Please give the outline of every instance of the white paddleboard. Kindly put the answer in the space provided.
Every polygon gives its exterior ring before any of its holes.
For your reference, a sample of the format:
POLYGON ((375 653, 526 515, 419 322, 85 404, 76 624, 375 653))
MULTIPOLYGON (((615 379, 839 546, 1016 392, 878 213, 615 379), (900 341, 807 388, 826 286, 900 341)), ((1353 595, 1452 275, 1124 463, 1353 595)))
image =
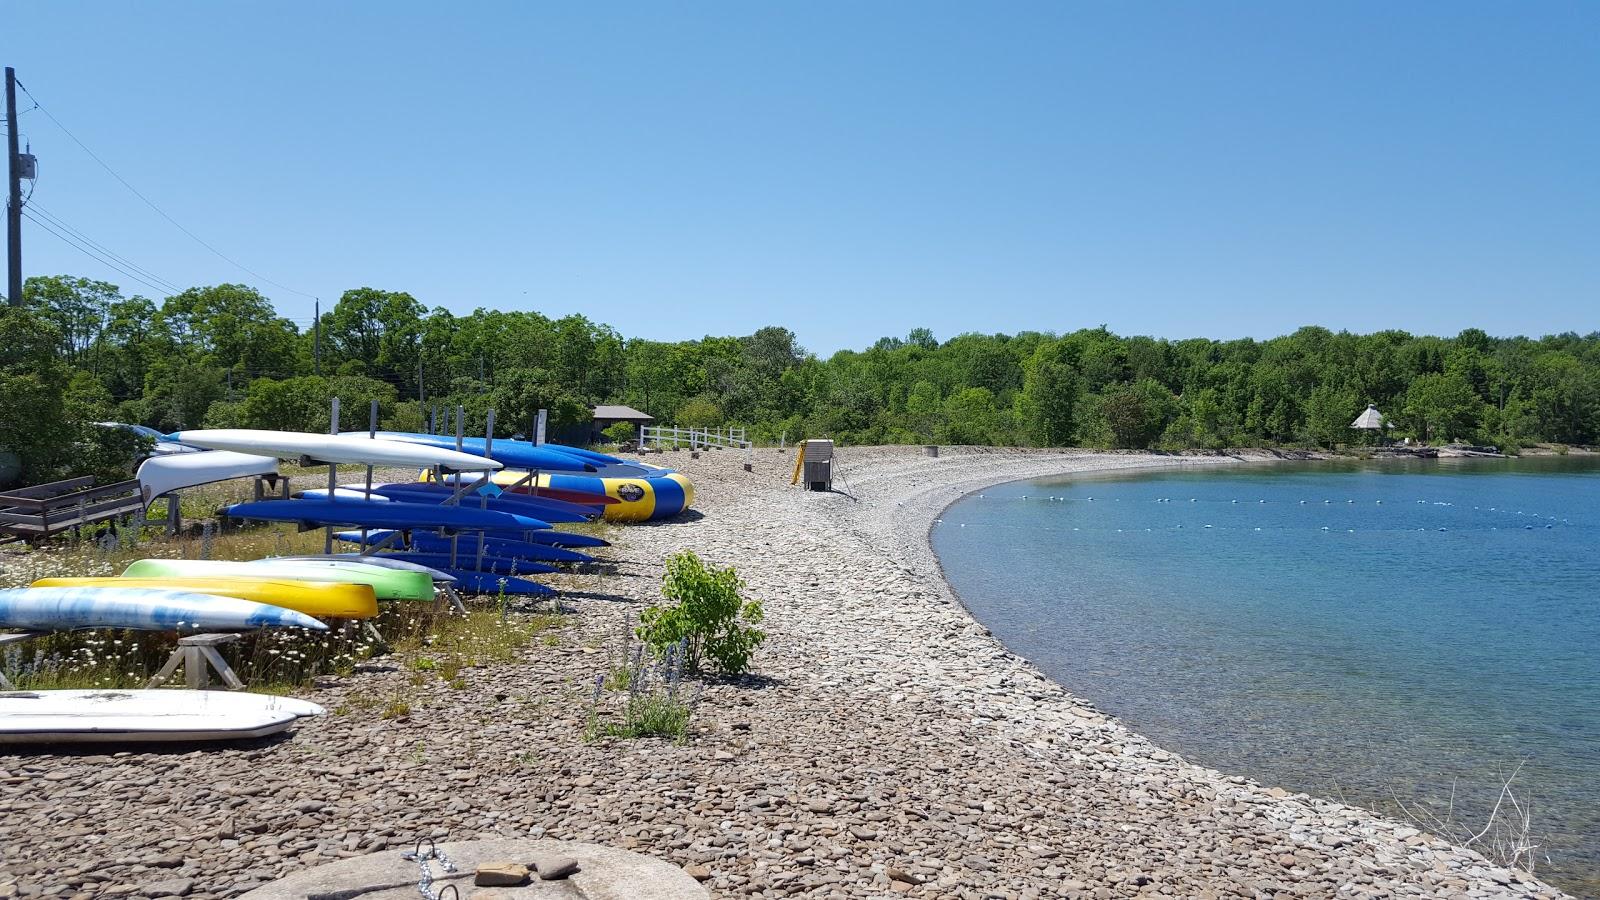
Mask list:
POLYGON ((259 737, 282 731, 300 717, 322 715, 325 710, 316 704, 294 698, 248 693, 160 689, 156 690, 53 690, 0 692, 0 743, 123 743, 132 742, 226 740, 259 737))
POLYGON ((141 464, 136 475, 146 504, 171 491, 237 478, 279 474, 277 457, 230 452, 194 452, 150 457, 141 464))
POLYGON ((453 471, 475 471, 500 469, 501 463, 476 455, 418 444, 380 439, 354 439, 327 434, 243 429, 202 429, 177 432, 172 436, 183 443, 210 449, 297 459, 303 456, 322 463, 418 467, 440 466, 453 471))

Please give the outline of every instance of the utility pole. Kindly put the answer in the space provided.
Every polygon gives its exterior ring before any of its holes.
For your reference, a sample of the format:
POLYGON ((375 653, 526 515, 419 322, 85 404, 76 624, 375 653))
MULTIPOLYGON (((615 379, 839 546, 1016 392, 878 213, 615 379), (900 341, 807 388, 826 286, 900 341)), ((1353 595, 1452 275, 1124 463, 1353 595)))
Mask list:
POLYGON ((9 190, 7 210, 7 225, 8 279, 7 296, 10 305, 14 307, 22 306, 21 217, 21 161, 18 148, 18 126, 16 104, 16 86, 15 73, 13 67, 5 67, 5 88, 6 116, 8 127, 8 176, 9 190))
POLYGON ((320 298, 316 298, 314 302, 314 374, 320 377, 320 298))
POLYGON ((417 375, 419 399, 419 406, 425 404, 425 394, 423 361, 419 354, 417 369, 417 375))

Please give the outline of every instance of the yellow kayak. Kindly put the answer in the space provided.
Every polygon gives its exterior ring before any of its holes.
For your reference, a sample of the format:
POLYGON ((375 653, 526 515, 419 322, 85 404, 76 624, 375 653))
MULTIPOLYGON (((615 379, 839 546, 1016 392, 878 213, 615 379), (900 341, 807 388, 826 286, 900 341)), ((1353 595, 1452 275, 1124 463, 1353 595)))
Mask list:
POLYGON ((66 577, 45 578, 33 582, 33 587, 103 587, 152 588, 187 591, 248 600, 298 611, 314 617, 353 619, 376 617, 378 610, 374 590, 370 585, 332 582, 320 582, 242 576, 238 577, 172 577, 168 578, 66 577))

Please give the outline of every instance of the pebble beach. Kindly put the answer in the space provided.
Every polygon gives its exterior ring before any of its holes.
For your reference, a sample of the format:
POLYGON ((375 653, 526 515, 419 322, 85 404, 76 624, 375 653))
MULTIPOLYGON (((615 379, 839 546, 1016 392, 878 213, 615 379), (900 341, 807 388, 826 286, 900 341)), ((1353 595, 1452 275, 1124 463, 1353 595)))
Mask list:
POLYGON ((1033 898, 1074 897, 1563 897, 1558 890, 1395 820, 1193 765, 1132 732, 1004 648, 946 586, 927 539, 932 522, 960 495, 1003 481, 1079 472, 1252 464, 1235 457, 944 448, 936 459, 917 447, 839 449, 834 494, 809 494, 788 486, 794 453, 675 452, 649 458, 687 473, 696 487, 695 511, 670 521, 614 528, 608 563, 558 580, 568 592, 559 626, 508 663, 463 669, 458 680, 419 679, 386 657, 298 694, 331 710, 284 738, 228 747, 0 753, 0 897, 231 897, 323 861, 409 847, 420 836, 458 840, 536 837, 593 842, 634 850, 682 866, 715 896, 1033 898), (753 678, 706 684, 686 742, 583 739, 593 679, 626 654, 624 636, 640 610, 657 598, 665 559, 686 548, 717 565, 735 565, 765 609, 768 639, 755 656, 753 678), (385 718, 361 698, 401 696, 409 712, 385 718))

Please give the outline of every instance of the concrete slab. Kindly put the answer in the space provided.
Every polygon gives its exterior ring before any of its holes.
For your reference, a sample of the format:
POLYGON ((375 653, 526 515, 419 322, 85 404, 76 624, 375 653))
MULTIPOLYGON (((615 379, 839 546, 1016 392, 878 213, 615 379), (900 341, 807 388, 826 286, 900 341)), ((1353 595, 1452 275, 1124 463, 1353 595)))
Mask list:
MULTIPOLYGON (((442 843, 438 846, 458 867, 456 878, 442 879, 442 865, 432 863, 436 892, 448 884, 456 885, 463 900, 555 900, 559 898, 583 898, 587 900, 707 900, 709 894, 700 884, 675 865, 647 856, 597 844, 530 839, 442 843), (529 886, 482 888, 472 886, 473 874, 478 864, 507 861, 528 863, 537 854, 562 854, 578 859, 579 871, 564 881, 533 881, 529 886)), ((346 859, 299 872, 242 895, 241 900, 305 900, 310 895, 381 886, 391 887, 360 894, 359 900, 416 900, 419 869, 416 862, 400 858, 408 848, 395 848, 361 857, 346 859)))

